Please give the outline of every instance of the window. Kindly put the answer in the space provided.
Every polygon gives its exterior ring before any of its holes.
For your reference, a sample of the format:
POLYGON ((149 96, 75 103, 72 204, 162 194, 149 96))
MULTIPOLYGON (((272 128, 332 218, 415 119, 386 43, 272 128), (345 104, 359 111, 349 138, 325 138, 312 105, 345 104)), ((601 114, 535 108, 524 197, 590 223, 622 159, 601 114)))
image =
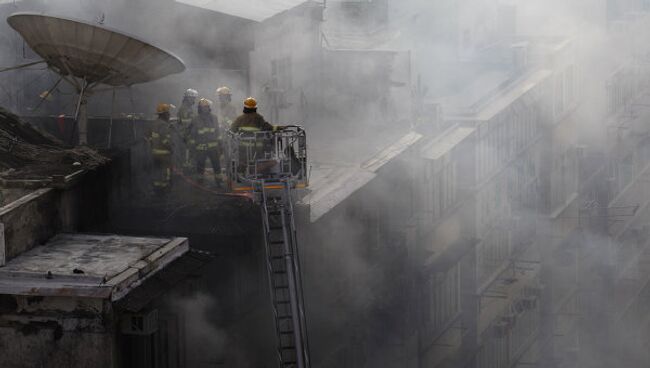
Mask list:
POLYGON ((493 228, 477 248, 477 266, 478 270, 477 274, 479 282, 483 282, 491 278, 501 267, 508 259, 510 255, 510 251, 509 232, 504 229, 496 227, 498 228, 493 228))
POLYGON ((292 72, 291 57, 284 57, 284 58, 272 60, 271 63, 271 71, 272 87, 277 90, 284 91, 289 91, 292 87, 292 72))
POLYGON ((433 331, 435 331, 444 327, 459 314, 461 309, 460 298, 460 264, 457 264, 448 271, 433 274, 430 280, 431 288, 429 308, 427 315, 433 331))

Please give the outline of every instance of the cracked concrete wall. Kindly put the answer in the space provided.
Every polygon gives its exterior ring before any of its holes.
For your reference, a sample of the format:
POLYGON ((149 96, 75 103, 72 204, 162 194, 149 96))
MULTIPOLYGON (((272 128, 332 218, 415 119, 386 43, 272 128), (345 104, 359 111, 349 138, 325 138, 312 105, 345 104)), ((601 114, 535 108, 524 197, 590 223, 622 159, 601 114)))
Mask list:
POLYGON ((79 367, 108 368, 117 367, 115 327, 112 308, 109 302, 97 299, 58 297, 32 297, 1 295, 0 300, 0 352, 0 367, 8 368, 19 367, 46 367, 50 368, 79 367))
POLYGON ((107 302, 97 299, 92 299, 57 297, 27 297, 2 295, 0 299, 0 352, 0 366, 5 368, 22 367, 46 367, 50 368, 79 367, 108 368, 117 367, 116 338, 111 305, 107 302))
POLYGON ((0 348, 4 353, 0 358, 0 366, 8 368, 31 367, 46 367, 57 368, 78 367, 107 368, 116 366, 113 356, 114 345, 112 335, 104 334, 62 330, 61 325, 54 323, 36 325, 32 323, 12 327, 0 327, 0 348))
POLYGON ((22 253, 45 241, 55 234, 58 220, 57 209, 55 205, 57 197, 57 193, 52 190, 45 189, 29 194, 29 199, 25 198, 24 204, 21 199, 4 207, 7 210, 0 212, 0 221, 5 225, 5 232, 6 260, 8 261, 22 253))
POLYGON ((107 169, 99 169, 92 172, 86 173, 78 183, 68 189, 54 189, 46 188, 37 190, 5 206, 0 209, 0 223, 4 224, 5 246, 5 256, 7 261, 45 242, 59 232, 96 231, 106 219, 107 209, 106 197, 107 169))

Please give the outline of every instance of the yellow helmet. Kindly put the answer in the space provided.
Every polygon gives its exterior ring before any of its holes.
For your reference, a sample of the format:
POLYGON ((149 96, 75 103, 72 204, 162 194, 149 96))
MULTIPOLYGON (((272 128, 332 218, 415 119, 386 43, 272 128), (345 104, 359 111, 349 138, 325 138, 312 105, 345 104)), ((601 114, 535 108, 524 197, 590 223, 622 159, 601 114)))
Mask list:
POLYGON ((223 87, 219 87, 216 91, 216 94, 220 96, 225 95, 232 95, 231 89, 230 88, 226 86, 221 86, 223 87))
POLYGON ((170 113, 172 108, 172 105, 170 104, 164 103, 160 103, 157 105, 156 112, 157 114, 170 113))
POLYGON ((244 100, 243 104, 245 108, 253 109, 257 108, 257 102, 254 97, 249 97, 244 100))
POLYGON ((213 103, 209 99, 203 98, 201 98, 198 103, 198 106, 201 107, 211 107, 213 103))

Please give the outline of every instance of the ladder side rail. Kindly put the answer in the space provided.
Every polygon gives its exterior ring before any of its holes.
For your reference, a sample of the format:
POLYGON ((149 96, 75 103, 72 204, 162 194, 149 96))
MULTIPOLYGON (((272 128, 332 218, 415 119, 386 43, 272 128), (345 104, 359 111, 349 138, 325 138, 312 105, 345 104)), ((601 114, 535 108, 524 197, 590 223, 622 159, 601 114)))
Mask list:
POLYGON ((240 182, 238 171, 239 163, 239 137, 232 131, 228 130, 226 133, 226 141, 225 148, 226 146, 225 156, 227 167, 227 173, 229 178, 228 183, 228 187, 231 191, 233 188, 233 182, 240 182))
MULTIPOLYGON (((268 205, 266 193, 263 182, 262 181, 260 194, 261 198, 261 204, 260 204, 262 215, 264 239, 266 255, 267 275, 270 297, 271 308, 274 315, 274 323, 276 332, 276 336, 279 346, 281 339, 279 324, 279 317, 275 302, 275 288, 273 275, 272 256, 270 241, 270 225, 268 205)), ((283 362, 282 354, 279 349, 275 349, 278 355, 278 362, 282 368, 283 362)))
POLYGON ((305 361, 304 348, 302 334, 302 324, 300 318, 300 309, 298 301, 298 292, 296 282, 295 265, 292 249, 290 230, 288 229, 291 225, 287 220, 287 208, 283 206, 281 210, 282 229, 284 238, 284 252, 287 276, 289 283, 289 287, 291 311, 291 315, 293 327, 294 341, 297 363, 297 368, 307 368, 305 361))
POLYGON ((293 260, 294 274, 297 275, 295 279, 298 309, 299 315, 298 315, 300 324, 299 327, 302 338, 303 345, 300 347, 305 358, 305 367, 309 368, 310 364, 309 357, 310 357, 309 342, 307 331, 307 327, 306 314, 304 308, 304 292, 302 278, 301 266, 298 245, 293 203, 293 198, 290 184, 286 180, 285 182, 284 190, 285 204, 288 209, 291 241, 293 260))

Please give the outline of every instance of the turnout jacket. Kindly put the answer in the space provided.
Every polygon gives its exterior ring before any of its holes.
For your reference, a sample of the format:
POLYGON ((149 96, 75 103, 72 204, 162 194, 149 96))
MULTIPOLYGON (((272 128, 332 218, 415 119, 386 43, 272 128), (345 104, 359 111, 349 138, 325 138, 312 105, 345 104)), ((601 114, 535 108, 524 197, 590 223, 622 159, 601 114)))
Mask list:
POLYGON ((188 145, 196 151, 213 151, 219 148, 220 131, 217 117, 211 114, 198 114, 193 120, 189 128, 189 136, 188 145))

